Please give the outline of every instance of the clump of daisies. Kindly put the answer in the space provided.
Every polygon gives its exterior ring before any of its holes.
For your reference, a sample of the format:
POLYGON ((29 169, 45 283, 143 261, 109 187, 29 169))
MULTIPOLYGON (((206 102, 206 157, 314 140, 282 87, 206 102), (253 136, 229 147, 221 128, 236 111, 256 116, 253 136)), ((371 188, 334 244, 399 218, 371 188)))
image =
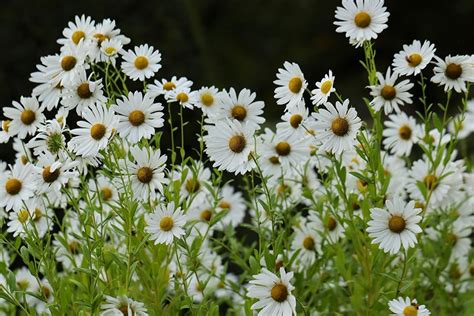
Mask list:
POLYGON ((133 44, 110 18, 97 22, 86 16, 78 16, 63 30, 56 53, 42 58, 29 79, 36 85, 29 96, 20 96, 9 106, 4 106, 0 142, 12 144, 16 160, 0 163, 0 314, 182 315, 343 315, 388 314, 409 316, 434 314, 463 315, 474 314, 473 296, 474 254, 471 246, 474 223, 474 160, 467 143, 474 128, 474 101, 470 100, 470 85, 474 80, 474 57, 470 55, 437 56, 435 45, 425 39, 402 44, 389 67, 380 69, 375 58, 376 40, 387 26, 389 14, 383 0, 344 0, 335 13, 336 32, 344 33, 351 44, 364 49, 367 95, 362 101, 350 97, 334 80, 348 74, 337 74, 329 69, 313 82, 297 63, 287 61, 276 67, 275 107, 249 88, 217 87, 209 83, 201 88, 183 76, 161 77, 161 51, 145 43, 133 44), (447 93, 446 99, 434 100, 427 98, 429 88, 447 93), (266 121, 266 111, 281 111, 279 122, 266 121), (413 113, 414 102, 419 102, 424 110, 413 113), (371 118, 365 122, 361 116, 365 107, 371 118), (188 122, 186 112, 201 118, 188 122))

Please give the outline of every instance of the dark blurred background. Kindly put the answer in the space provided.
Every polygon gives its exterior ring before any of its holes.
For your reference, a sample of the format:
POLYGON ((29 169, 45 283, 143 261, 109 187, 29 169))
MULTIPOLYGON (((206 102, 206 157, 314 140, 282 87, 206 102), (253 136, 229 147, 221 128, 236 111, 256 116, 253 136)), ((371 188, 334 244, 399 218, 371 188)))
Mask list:
MULTIPOLYGON (((240 0, 207 0, 197 1, 187 0, 165 1, 105 1, 91 0, 71 1, 57 0, 7 1, 1 2, 0 21, 0 36, 2 44, 0 63, 0 106, 10 106, 12 100, 19 100, 20 96, 28 96, 34 86, 27 80, 42 56, 55 53, 60 49, 56 40, 62 36, 62 30, 76 15, 87 14, 100 23, 103 18, 113 18, 124 34, 133 40, 130 46, 148 43, 161 51, 163 67, 155 78, 167 78, 172 75, 185 76, 195 82, 195 88, 205 85, 214 85, 220 88, 249 88, 257 93, 257 98, 266 101, 266 117, 275 121, 282 113, 284 108, 275 106, 273 96, 275 73, 285 60, 297 62, 301 67, 312 89, 316 81, 320 80, 330 68, 335 74, 337 91, 352 101, 362 117, 367 114, 361 100, 368 95, 366 76, 358 60, 362 57, 363 50, 353 48, 344 36, 335 32, 334 11, 341 1, 299 0, 246 1, 240 0)), ((383 32, 376 43, 378 69, 384 72, 392 60, 393 54, 415 39, 428 39, 436 45, 438 55, 457 54, 470 54, 474 52, 474 42, 472 38, 474 7, 474 0, 439 1, 429 0, 385 0, 390 13, 388 29, 383 32)), ((0 145, 0 159, 11 161, 13 156, 10 146, 0 145)), ((442 89, 432 86, 429 92, 433 98, 441 94, 442 89)), ((416 104, 404 107, 411 113, 420 106, 416 104)))

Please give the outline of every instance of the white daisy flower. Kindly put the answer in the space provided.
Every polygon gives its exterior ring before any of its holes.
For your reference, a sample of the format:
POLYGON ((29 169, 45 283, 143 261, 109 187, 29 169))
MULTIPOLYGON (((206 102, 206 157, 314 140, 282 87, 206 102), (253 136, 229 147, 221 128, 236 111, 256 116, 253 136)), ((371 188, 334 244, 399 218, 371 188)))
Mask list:
MULTIPOLYGON (((467 111, 466 113, 455 115, 448 125, 448 130, 450 134, 457 136, 457 139, 464 139, 470 135, 474 130, 474 114, 467 111)), ((449 135, 443 135, 448 138, 449 142, 449 135)), ((434 144, 437 145, 436 141, 434 144)))
POLYGON ((385 121, 386 128, 382 131, 385 138, 383 141, 383 145, 392 153, 399 156, 410 155, 413 144, 417 143, 422 134, 422 128, 416 124, 415 118, 408 116, 405 112, 400 112, 402 113, 389 115, 389 120, 385 121))
POLYGON ((8 229, 7 227, 7 232, 13 234, 13 238, 19 236, 23 239, 27 231, 31 229, 31 224, 30 219, 33 218, 34 214, 30 213, 30 209, 24 207, 17 211, 13 211, 9 213, 9 219, 7 223, 8 229))
POLYGON ((414 85, 408 80, 404 80, 396 84, 398 77, 397 73, 391 73, 390 66, 387 70, 385 79, 381 73, 377 72, 377 76, 379 83, 378 85, 369 86, 371 91, 370 93, 374 98, 371 102, 371 104, 377 112, 382 108, 384 108, 384 113, 388 116, 394 109, 398 114, 400 111, 399 105, 410 104, 412 103, 412 94, 408 92, 414 85))
POLYGON ((53 58, 44 60, 47 69, 45 75, 52 79, 51 83, 56 86, 63 86, 68 83, 72 82, 75 77, 81 73, 84 69, 88 69, 88 65, 85 61, 90 44, 80 40, 79 45, 69 44, 64 45, 61 49, 61 55, 57 55, 53 58))
POLYGON ((1 122, 1 126, 2 130, 0 132, 0 143, 7 143, 10 139, 11 135, 9 133, 9 127, 11 123, 11 120, 4 120, 2 121, 1 122))
POLYGON ((13 101, 13 107, 3 107, 4 116, 12 120, 7 127, 9 136, 13 136, 17 135, 20 139, 24 139, 28 135, 34 135, 36 131, 41 125, 45 121, 45 117, 43 113, 43 106, 40 106, 36 97, 20 97, 20 103, 13 101))
POLYGON ((197 100, 195 106, 201 109, 206 116, 211 118, 215 116, 221 107, 222 95, 223 93, 219 92, 219 90, 213 86, 211 87, 203 87, 197 91, 197 100))
POLYGON ((107 41, 121 43, 116 47, 120 46, 121 47, 130 43, 130 39, 122 34, 120 34, 120 29, 116 28, 115 21, 108 19, 104 19, 102 22, 97 24, 93 36, 93 40, 94 42, 90 50, 90 55, 95 62, 106 61, 109 59, 109 55, 102 50, 102 44, 107 41))
POLYGON ((221 229, 229 225, 236 227, 242 223, 245 216, 245 212, 247 208, 244 197, 243 197, 241 192, 235 191, 233 187, 229 184, 225 184, 222 189, 219 195, 220 199, 217 205, 217 212, 225 211, 228 213, 223 216, 219 222, 217 223, 217 227, 221 229))
POLYGON ((423 210, 415 207, 415 202, 411 201, 407 204, 400 197, 396 197, 385 202, 386 209, 374 208, 371 209, 371 219, 368 223, 367 231, 372 239, 372 244, 380 244, 380 248, 391 254, 395 254, 400 250, 401 246, 406 250, 409 248, 414 247, 417 242, 416 235, 422 231, 418 224, 421 220, 421 216, 417 215, 423 210))
POLYGON ((329 70, 329 73, 325 75, 323 79, 320 81, 316 83, 316 89, 312 90, 311 93, 312 94, 311 98, 313 105, 318 106, 323 104, 327 102, 329 97, 332 93, 336 91, 334 87, 335 76, 333 76, 333 74, 331 70, 329 70))
POLYGON ((277 104, 281 105, 285 104, 287 110, 295 106, 299 103, 303 96, 304 91, 307 87, 307 83, 301 70, 298 64, 285 61, 284 68, 278 68, 277 78, 274 82, 278 87, 274 91, 275 95, 274 96, 277 100, 277 104))
POLYGON ((471 239, 470 237, 473 231, 473 225, 469 221, 469 219, 464 219, 465 221, 457 219, 453 224, 451 231, 447 235, 447 241, 452 247, 450 259, 451 261, 462 258, 469 254, 471 247, 471 239))
POLYGON ((261 273, 254 275, 252 280, 249 281, 250 285, 247 290, 247 297, 258 299, 258 301, 251 306, 252 310, 260 310, 257 316, 269 316, 278 315, 287 316, 296 315, 296 300, 290 291, 294 290, 294 286, 290 283, 293 276, 293 272, 286 273, 284 268, 282 266, 279 271, 281 276, 279 277, 269 271, 265 268, 263 268, 261 273))
MULTIPOLYGON (((55 239, 53 241, 53 245, 55 249, 56 260, 61 263, 64 269, 69 270, 75 268, 80 267, 83 259, 82 246, 81 241, 74 237, 71 232, 66 233, 60 232, 59 234, 55 235, 55 239)), ((80 228, 80 224, 77 220, 77 222, 71 223, 68 227, 74 227, 74 229, 79 230, 80 228)), ((79 231, 74 233, 80 233, 79 231)))
POLYGON ((173 243, 174 238, 179 238, 185 234, 185 230, 183 228, 186 222, 186 217, 180 207, 175 208, 174 202, 170 202, 166 207, 162 205, 157 206, 152 214, 145 214, 146 225, 145 230, 151 235, 150 239, 155 241, 155 245, 159 243, 170 245, 173 243))
POLYGON ((144 304, 140 302, 134 300, 124 295, 116 297, 105 295, 106 302, 101 305, 102 310, 100 314, 102 316, 118 316, 122 315, 127 316, 127 315, 140 316, 148 316, 147 310, 144 304))
POLYGON ((64 134, 64 125, 60 124, 56 119, 45 122, 47 123, 41 126, 38 131, 35 137, 33 138, 26 144, 28 148, 32 149, 34 154, 38 156, 42 153, 48 153, 52 154, 56 156, 60 153, 65 149, 66 141, 64 134))
POLYGON ((338 100, 334 107, 329 101, 325 105, 326 109, 322 108, 317 113, 313 113, 313 117, 316 119, 314 126, 315 127, 316 139, 321 142, 320 150, 331 152, 339 156, 344 150, 352 150, 356 142, 355 139, 358 132, 362 124, 354 108, 349 108, 349 100, 347 99, 341 104, 338 100))
POLYGON ((41 153, 36 164, 33 168, 35 178, 36 192, 43 193, 54 191, 59 192, 66 184, 70 178, 74 178, 79 176, 78 172, 74 170, 79 163, 76 161, 71 161, 68 157, 63 159, 59 159, 47 152, 45 153, 41 153))
POLYGON ((210 160, 214 162, 213 166, 219 168, 219 170, 226 170, 230 172, 234 172, 239 169, 240 166, 249 160, 249 156, 254 146, 253 130, 242 124, 238 121, 222 120, 213 125, 206 126, 207 133, 204 137, 206 147, 205 151, 208 155, 210 160))
POLYGON ((215 227, 214 223, 210 223, 216 214, 216 210, 211 203, 209 196, 201 194, 195 197, 190 204, 188 208, 187 215, 188 223, 192 229, 191 228, 190 236, 194 237, 199 236, 204 236, 206 233, 211 234, 215 227))
POLYGON ((99 174, 94 181, 94 179, 89 179, 89 190, 92 192, 96 192, 97 196, 97 199, 101 199, 101 204, 99 200, 96 205, 102 205, 105 211, 109 211, 111 209, 110 205, 119 200, 119 196, 117 190, 115 186, 108 178, 103 175, 99 174))
POLYGON ((70 140, 68 144, 70 148, 79 155, 88 157, 89 156, 97 156, 100 150, 107 147, 109 139, 114 135, 114 131, 118 123, 118 119, 115 115, 112 109, 109 109, 103 104, 96 107, 86 109, 83 114, 84 121, 80 121, 76 124, 80 127, 72 130, 71 129, 71 134, 76 135, 70 140))
POLYGON ((31 304, 35 301, 35 297, 27 293, 28 292, 36 292, 38 289, 38 283, 36 279, 31 273, 28 269, 27 267, 22 267, 15 272, 15 278, 17 289, 22 292, 26 293, 25 295, 27 303, 31 304))
POLYGON ((295 134, 289 137, 281 135, 277 132, 275 136, 270 143, 264 143, 261 153, 263 157, 276 157, 281 165, 285 171, 289 169, 290 165, 295 166, 305 162, 309 157, 309 147, 306 139, 299 135, 295 134))
POLYGON ((388 303, 390 311, 394 314, 391 315, 402 316, 426 316, 432 313, 427 309, 426 309, 425 305, 418 305, 416 299, 411 300, 407 296, 404 300, 402 296, 397 299, 393 299, 388 303))
POLYGON ((143 138, 148 139, 155 134, 155 129, 164 126, 163 113, 163 106, 159 103, 154 103, 154 99, 147 93, 143 96, 141 92, 135 91, 137 92, 129 92, 128 97, 123 95, 122 99, 116 99, 116 105, 112 106, 112 108, 117 114, 119 121, 117 129, 121 137, 126 138, 131 143, 138 143, 143 138))
POLYGON ((376 39, 383 30, 387 28, 387 22, 390 14, 386 11, 383 0, 359 0, 355 2, 352 0, 342 0, 342 7, 337 7, 335 14, 336 21, 333 23, 338 26, 335 32, 346 33, 346 37, 350 39, 353 42, 362 43, 360 42, 376 39))
POLYGON ((11 170, 8 170, 0 174, 0 207, 4 207, 8 210, 12 209, 17 210, 21 209, 23 205, 23 202, 34 196, 34 192, 36 188, 33 179, 32 168, 31 164, 24 165, 18 162, 12 167, 10 166, 11 170))
POLYGON ((419 40, 414 40, 412 44, 408 45, 403 45, 403 50, 396 54, 395 53, 394 59, 392 65, 394 69, 394 73, 401 75, 418 75, 430 62, 435 55, 436 47, 428 41, 424 41, 422 45, 419 40))
POLYGON ((163 79, 154 81, 154 84, 148 86, 148 91, 151 95, 155 97, 161 95, 165 95, 165 97, 172 91, 176 89, 191 88, 193 82, 184 77, 176 78, 178 77, 174 76, 169 80, 163 79))
POLYGON ((178 103, 185 108, 192 109, 194 108, 194 105, 198 102, 198 98, 197 91, 191 91, 190 87, 181 86, 169 91, 169 92, 165 94, 165 97, 168 103, 176 102, 178 103))
POLYGON ((210 183, 211 171, 207 168, 200 162, 193 162, 191 166, 186 165, 182 166, 178 166, 176 170, 172 173, 170 177, 172 181, 179 180, 180 184, 180 192, 179 194, 181 199, 185 199, 190 196, 208 193, 208 189, 207 188, 210 183))
POLYGON ((390 176, 390 181, 387 190, 387 195, 390 197, 398 196, 402 197, 406 196, 405 189, 407 182, 407 178, 408 170, 406 167, 406 162, 398 156, 390 155, 387 153, 382 153, 382 161, 384 168, 384 176, 390 176))
POLYGON ((154 76, 154 75, 161 67, 160 60, 161 62, 161 53, 157 50, 155 51, 153 46, 148 46, 148 43, 140 46, 136 46, 133 51, 129 49, 127 52, 123 52, 123 60, 121 67, 124 73, 134 81, 138 80, 143 81, 154 76))
POLYGON ((474 82, 474 69, 471 56, 467 55, 462 55, 452 56, 448 55, 444 60, 435 56, 437 61, 434 70, 434 75, 431 79, 431 81, 440 85, 444 85, 444 90, 447 91, 453 89, 457 92, 466 92, 466 82, 474 82))
POLYGON ((450 189, 457 183, 462 183, 462 177, 459 169, 456 164, 450 162, 445 166, 441 164, 434 171, 430 163, 422 159, 421 159, 414 162, 409 173, 406 188, 412 199, 419 201, 425 201, 425 196, 416 183, 421 182, 425 185, 426 192, 430 194, 430 205, 434 207, 452 200, 453 197, 449 195, 450 189))
POLYGON ((103 88, 102 80, 100 79, 93 81, 89 78, 93 75, 91 74, 88 79, 85 69, 78 72, 76 76, 69 82, 65 83, 62 97, 61 104, 65 106, 66 110, 69 111, 76 108, 77 114, 81 116, 84 110, 107 102, 107 98, 104 96, 102 88, 103 88))
POLYGON ((32 95, 38 98, 38 99, 47 110, 50 111, 58 106, 62 95, 63 86, 59 83, 54 83, 54 73, 52 74, 48 71, 51 69, 44 65, 52 65, 57 60, 58 56, 48 56, 44 57, 41 57, 41 64, 36 65, 38 71, 32 73, 29 80, 34 83, 39 84, 32 90, 32 95))
POLYGON ((131 176, 131 180, 133 192, 136 198, 144 201, 148 201, 148 197, 152 198, 156 198, 156 190, 163 194, 163 185, 168 184, 168 179, 165 178, 164 169, 165 171, 167 156, 165 155, 161 155, 161 151, 159 149, 155 151, 148 148, 141 149, 137 146, 130 147, 130 152, 134 158, 135 162, 126 161, 121 170, 126 170, 131 176))
POLYGON ((299 227, 294 227, 295 234, 294 238, 291 244, 291 250, 295 252, 300 249, 296 263, 298 267, 298 271, 303 271, 314 263, 316 259, 317 254, 321 252, 321 238, 316 231, 312 225, 305 221, 299 223, 299 227))
POLYGON ((337 220, 333 215, 329 213, 324 215, 318 213, 314 211, 310 211, 308 216, 308 220, 311 226, 325 238, 327 238, 328 242, 333 244, 338 242, 339 240, 344 234, 345 229, 344 224, 337 220))
POLYGON ((74 23, 71 21, 68 23, 68 27, 65 28, 62 33, 65 38, 58 39, 57 42, 62 45, 72 44, 77 46, 81 40, 85 42, 92 42, 93 35, 95 28, 95 21, 93 21, 91 17, 83 15, 78 17, 76 14, 74 23))
POLYGON ((122 50, 123 44, 120 40, 116 39, 105 39, 100 45, 100 53, 101 59, 105 59, 105 61, 109 62, 114 66, 116 65, 116 61, 120 54, 119 54, 122 50))
POLYGON ((232 121, 238 121, 242 124, 245 124, 249 129, 258 130, 261 124, 265 122, 264 118, 259 115, 263 115, 264 101, 254 101, 256 97, 256 94, 247 89, 242 89, 238 95, 232 87, 228 92, 224 90, 221 95, 221 105, 215 118, 211 118, 213 122, 219 121, 227 118, 232 121))
POLYGON ((284 137, 290 137, 296 134, 300 137, 304 137, 306 133, 306 128, 305 124, 308 120, 309 112, 305 105, 304 100, 301 100, 298 104, 285 112, 281 119, 283 122, 276 123, 277 133, 284 137))

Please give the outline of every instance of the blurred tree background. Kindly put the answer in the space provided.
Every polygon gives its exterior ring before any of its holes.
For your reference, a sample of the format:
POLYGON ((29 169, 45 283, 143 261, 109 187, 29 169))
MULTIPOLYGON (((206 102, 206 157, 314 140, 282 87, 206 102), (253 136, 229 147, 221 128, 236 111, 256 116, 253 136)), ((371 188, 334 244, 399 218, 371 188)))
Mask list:
MULTIPOLYGON (((336 75, 336 89, 345 97, 350 97, 352 104, 364 118, 367 114, 361 98, 368 96, 367 81, 364 71, 358 60, 362 57, 363 51, 352 47, 344 36, 335 32, 334 11, 341 1, 301 0, 246 1, 242 0, 109 1, 87 0, 76 1, 48 0, 12 1, 2 1, 0 16, 0 37, 3 42, 0 61, 0 106, 10 106, 12 100, 19 100, 20 96, 29 96, 34 85, 27 80, 42 56, 56 53, 60 49, 55 40, 61 37, 63 28, 77 15, 86 14, 99 22, 104 18, 115 19, 123 34, 131 38, 133 42, 127 47, 147 43, 161 50, 163 67, 155 78, 168 78, 173 75, 185 76, 194 81, 195 88, 205 85, 214 85, 219 88, 248 88, 257 93, 257 98, 266 102, 266 116, 270 122, 277 120, 283 112, 283 107, 276 107, 273 96, 275 74, 285 60, 297 62, 301 67, 312 89, 316 81, 320 80, 330 68, 336 75)), ((384 72, 392 60, 393 54, 401 50, 403 44, 411 43, 414 39, 429 40, 436 44, 438 56, 474 53, 474 44, 471 34, 473 28, 474 0, 439 1, 429 0, 385 0, 390 13, 388 29, 384 31, 376 42, 378 69, 384 72)), ((0 145, 0 159, 11 162, 13 155, 10 145, 0 145)), ((432 100, 442 93, 441 87, 429 86, 429 93, 432 100)), ((412 114, 420 106, 416 102, 403 108, 412 114)), ((419 88, 415 87, 412 92, 418 93, 419 88)))

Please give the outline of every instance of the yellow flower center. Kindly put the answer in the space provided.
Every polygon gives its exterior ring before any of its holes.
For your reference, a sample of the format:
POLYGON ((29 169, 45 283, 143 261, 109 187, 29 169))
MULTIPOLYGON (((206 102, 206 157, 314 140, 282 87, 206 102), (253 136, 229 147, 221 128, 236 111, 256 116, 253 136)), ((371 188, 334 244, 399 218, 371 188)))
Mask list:
POLYGON ((189 99, 189 98, 188 94, 184 93, 185 92, 181 92, 177 94, 176 99, 178 102, 182 103, 186 103, 189 99))
POLYGON ((333 81, 327 80, 323 82, 320 88, 320 91, 324 94, 328 94, 330 91, 332 87, 332 82, 333 81))
POLYGON ((11 120, 4 120, 2 123, 2 127, 3 131, 4 131, 8 133, 10 124, 11 122, 11 120))
POLYGON ((140 110, 135 110, 130 112, 128 117, 130 124, 134 126, 138 126, 142 125, 145 121, 145 114, 140 110))
POLYGON ((333 217, 329 217, 327 222, 326 225, 326 226, 329 231, 333 231, 337 226, 337 222, 333 217))
POLYGON ((151 168, 147 167, 142 167, 138 169, 137 173, 137 177, 139 181, 146 184, 150 182, 153 178, 153 171, 151 168))
POLYGON ((200 215, 201 220, 208 222, 211 220, 212 216, 212 212, 210 210, 206 209, 207 210, 202 211, 200 215))
POLYGON ((298 128, 301 123, 303 119, 303 117, 299 114, 293 114, 290 118, 290 124, 294 129, 298 128))
POLYGON ((200 188, 200 182, 197 180, 191 178, 186 181, 185 188, 187 192, 192 193, 196 193, 200 188))
POLYGON ((232 108, 231 113, 232 117, 237 120, 239 121, 243 121, 246 117, 247 115, 247 111, 245 107, 241 105, 236 105, 232 108))
POLYGON ((134 62, 135 67, 140 70, 147 68, 149 63, 147 58, 144 56, 137 56, 134 62))
POLYGON ((77 62, 77 60, 74 56, 70 56, 64 56, 61 60, 61 66, 64 71, 68 71, 72 70, 75 66, 77 62))
POLYGON ((105 187, 101 189, 101 194, 104 201, 108 201, 112 198, 113 194, 113 192, 110 188, 106 187, 105 187))
POLYGON ((87 99, 91 97, 92 95, 92 93, 89 88, 89 83, 81 83, 77 88, 77 94, 80 98, 85 99, 87 99))
POLYGON ((404 218, 398 215, 392 215, 392 216, 389 220, 389 224, 388 222, 389 228, 390 230, 395 233, 400 233, 404 230, 406 226, 406 222, 404 218))
POLYGON ((418 308, 415 306, 411 305, 404 307, 403 312, 404 316, 417 316, 418 314, 418 308))
POLYGON ((35 112, 29 109, 26 109, 21 113, 20 118, 23 124, 27 125, 31 125, 36 119, 36 115, 35 112))
POLYGON ((411 67, 415 67, 419 65, 422 61, 422 57, 421 55, 417 53, 414 53, 409 56, 406 57, 406 60, 411 67))
POLYGON ((412 135, 412 129, 407 125, 402 125, 399 129, 399 135, 401 139, 406 140, 410 140, 412 135))
POLYGON ((97 123, 91 126, 90 133, 91 137, 96 140, 100 140, 105 136, 106 132, 106 126, 100 123, 97 123))
POLYGON ((80 41, 81 39, 85 38, 85 33, 79 29, 72 34, 71 39, 73 42, 73 43, 77 45, 80 41))
POLYGON ((29 285, 29 281, 25 279, 21 280, 20 280, 16 282, 19 288, 23 290, 26 290, 27 289, 29 285))
POLYGON ((30 216, 28 210, 24 209, 23 209, 18 212, 18 219, 21 223, 25 223, 29 218, 30 216))
POLYGON ((459 238, 456 234, 452 233, 448 233, 446 237, 447 240, 449 244, 452 244, 450 245, 455 246, 459 238))
POLYGON ((107 54, 105 55, 111 56, 116 54, 117 50, 116 51, 115 47, 111 46, 109 46, 105 48, 104 51, 107 54))
POLYGON ((347 134, 349 130, 349 124, 347 120, 345 118, 337 117, 338 118, 334 119, 331 125, 331 129, 334 134, 341 137, 347 134))
POLYGON ((165 231, 169 231, 173 228, 174 224, 173 218, 170 216, 165 216, 161 218, 159 225, 161 230, 165 231))
POLYGON ((289 155, 291 151, 291 147, 289 143, 285 141, 281 141, 283 142, 279 142, 275 147, 275 149, 278 155, 281 156, 285 156, 289 155))
POLYGON ((462 74, 463 70, 461 66, 457 64, 453 63, 451 63, 447 65, 445 72, 446 77, 451 78, 449 79, 455 80, 459 78, 462 74))
POLYGON ((274 285, 271 290, 271 295, 272 299, 278 302, 282 302, 286 300, 288 296, 288 290, 286 286, 280 283, 278 283, 274 285))
POLYGON ((243 136, 239 135, 235 135, 230 138, 229 143, 228 145, 230 150, 235 153, 240 153, 245 149, 246 145, 246 140, 243 136))
POLYGON ((280 163, 278 156, 273 156, 269 158, 269 160, 272 164, 277 165, 281 164, 280 163))
POLYGON ((299 93, 302 88, 303 84, 302 79, 298 77, 294 77, 289 81, 288 86, 289 90, 293 93, 295 94, 299 93))
POLYGON ((102 42, 108 39, 109 39, 109 37, 105 35, 100 33, 96 33, 95 35, 94 33, 94 37, 97 39, 98 43, 98 46, 100 46, 102 42))
POLYGON ((11 195, 15 195, 19 193, 21 191, 22 187, 22 183, 19 179, 13 178, 11 178, 7 180, 5 186, 6 192, 11 195))
POLYGON ((308 236, 304 238, 303 243, 303 247, 307 250, 314 250, 315 245, 315 241, 314 240, 311 236, 308 236))
POLYGON ((229 209, 231 208, 231 204, 228 202, 224 200, 220 202, 218 206, 223 209, 229 209))
POLYGON ((34 220, 35 222, 39 221, 42 217, 43 215, 42 211, 38 208, 35 208, 34 213, 34 220))
POLYGON ((206 92, 201 95, 201 102, 204 106, 209 107, 213 105, 214 101, 214 96, 213 98, 212 94, 206 92))
POLYGON ((167 83, 163 84, 163 89, 167 91, 171 91, 172 89, 176 88, 176 85, 172 82, 165 82, 167 83))
POLYGON ((437 187, 438 183, 438 178, 434 175, 426 175, 428 176, 424 177, 423 181, 427 189, 431 191, 433 190, 437 187))
POLYGON ((366 12, 362 11, 358 13, 357 13, 354 19, 354 23, 355 23, 357 27, 361 28, 365 28, 369 26, 371 22, 371 16, 366 12))
POLYGON ((79 253, 80 251, 80 245, 78 241, 74 240, 68 244, 69 252, 74 255, 79 253))
POLYGON ((396 94, 396 90, 393 86, 387 85, 386 85, 382 88, 381 92, 381 96, 386 100, 391 100, 395 98, 396 94))
POLYGON ((43 180, 47 183, 51 183, 57 180, 60 174, 60 169, 58 168, 51 172, 51 166, 47 166, 43 169, 42 174, 43 180))

